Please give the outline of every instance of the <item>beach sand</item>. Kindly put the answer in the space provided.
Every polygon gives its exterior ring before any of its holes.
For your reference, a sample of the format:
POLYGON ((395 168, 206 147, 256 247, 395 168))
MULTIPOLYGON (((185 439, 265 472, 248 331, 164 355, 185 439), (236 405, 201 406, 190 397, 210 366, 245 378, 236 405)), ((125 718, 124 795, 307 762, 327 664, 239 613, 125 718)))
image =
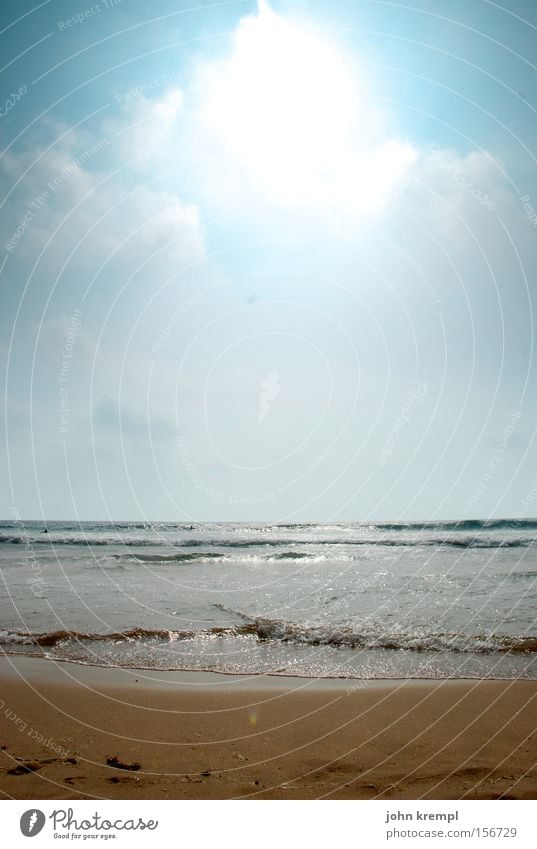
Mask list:
POLYGON ((85 798, 198 799, 256 798, 261 799, 456 799, 537 798, 537 681, 486 681, 386 682, 332 681, 260 676, 254 678, 198 673, 160 673, 99 668, 13 656, 0 658, 0 788, 5 798, 81 799, 85 798))

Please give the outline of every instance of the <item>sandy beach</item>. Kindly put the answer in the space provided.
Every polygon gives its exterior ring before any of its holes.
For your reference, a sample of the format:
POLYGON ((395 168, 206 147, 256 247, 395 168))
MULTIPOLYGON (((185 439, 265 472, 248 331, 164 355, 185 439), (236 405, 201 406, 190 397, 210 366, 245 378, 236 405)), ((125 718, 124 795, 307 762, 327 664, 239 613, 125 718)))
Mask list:
POLYGON ((12 656, 0 659, 0 698, 1 790, 4 798, 101 799, 125 798, 158 799, 351 799, 537 799, 537 681, 401 681, 379 682, 304 679, 258 676, 249 678, 205 673, 163 673, 101 668, 12 656))

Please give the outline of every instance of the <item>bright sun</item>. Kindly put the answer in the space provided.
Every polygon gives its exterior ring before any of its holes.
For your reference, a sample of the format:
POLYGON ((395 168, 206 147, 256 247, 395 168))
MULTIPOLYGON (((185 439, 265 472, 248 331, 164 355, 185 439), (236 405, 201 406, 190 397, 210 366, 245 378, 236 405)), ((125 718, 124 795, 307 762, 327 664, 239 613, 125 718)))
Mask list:
POLYGON ((211 72, 204 110, 205 124, 215 132, 244 171, 250 182, 267 197, 288 205, 344 206, 356 212, 373 211, 384 206, 391 189, 414 158, 412 148, 394 140, 375 140, 379 116, 368 101, 365 79, 357 80, 352 68, 335 49, 310 30, 292 24, 272 11, 263 0, 259 0, 258 14, 243 19, 238 29, 232 55, 211 72))

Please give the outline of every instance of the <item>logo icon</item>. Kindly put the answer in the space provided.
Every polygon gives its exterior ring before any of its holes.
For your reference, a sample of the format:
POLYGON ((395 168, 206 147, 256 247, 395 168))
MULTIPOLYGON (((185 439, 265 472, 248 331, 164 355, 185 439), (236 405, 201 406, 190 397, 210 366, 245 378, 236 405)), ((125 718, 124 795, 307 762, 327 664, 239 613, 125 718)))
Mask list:
POLYGON ((275 369, 267 375, 266 379, 261 382, 261 388, 259 394, 258 419, 258 427, 260 427, 264 419, 280 391, 279 376, 279 372, 275 369))
POLYGON ((23 835, 27 837, 33 837, 40 833, 45 824, 46 818, 44 813, 38 809, 30 809, 23 813, 20 819, 20 828, 23 835))

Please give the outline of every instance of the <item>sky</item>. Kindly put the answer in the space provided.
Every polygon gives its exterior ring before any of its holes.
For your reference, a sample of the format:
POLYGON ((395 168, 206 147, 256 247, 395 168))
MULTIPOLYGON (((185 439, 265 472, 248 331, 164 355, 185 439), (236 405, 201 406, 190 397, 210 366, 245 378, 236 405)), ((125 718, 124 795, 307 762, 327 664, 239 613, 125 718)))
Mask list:
POLYGON ((134 0, 3 2, 0 14, 0 347, 4 436, 0 448, 0 515, 6 518, 174 521, 359 521, 536 516, 537 470, 534 317, 537 279, 537 105, 536 66, 537 6, 528 0, 476 1, 298 0, 144 3, 134 0))

